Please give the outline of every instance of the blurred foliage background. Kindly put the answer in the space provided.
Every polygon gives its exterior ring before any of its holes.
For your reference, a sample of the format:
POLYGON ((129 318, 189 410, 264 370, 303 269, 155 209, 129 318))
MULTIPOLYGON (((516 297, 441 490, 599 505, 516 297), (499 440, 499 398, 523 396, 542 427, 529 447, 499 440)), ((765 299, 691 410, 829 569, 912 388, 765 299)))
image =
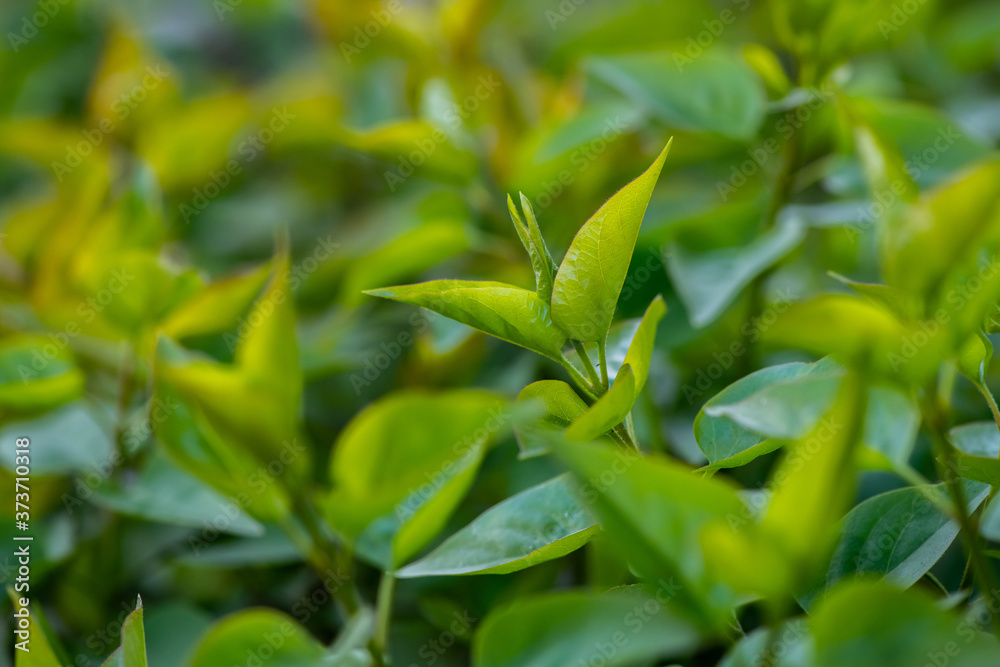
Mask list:
MULTIPOLYGON (((4 488, 12 487, 14 437, 32 437, 33 596, 68 652, 62 664, 97 665, 118 645, 116 626, 142 593, 151 665, 184 665, 207 627, 226 614, 257 605, 283 610, 327 644, 343 633, 330 592, 280 525, 287 497, 239 510, 191 468, 213 465, 166 450, 159 427, 186 414, 186 404, 155 384, 154 365, 199 352, 204 367, 173 379, 219 400, 219 432, 244 417, 242 437, 259 443, 265 465, 294 443, 296 454, 271 473, 311 490, 326 486, 332 444, 364 406, 396 389, 481 387, 511 398, 533 380, 561 376, 557 365, 428 312, 376 301, 361 290, 431 278, 482 278, 531 287, 533 276, 508 222, 506 194, 522 191, 531 200, 554 255, 560 258, 578 228, 605 199, 649 165, 671 135, 674 143, 646 215, 618 311, 619 319, 637 318, 657 293, 667 300, 646 390, 632 413, 643 445, 698 466, 706 462, 691 429, 700 406, 733 381, 763 366, 807 357, 757 344, 783 304, 846 288, 831 273, 879 282, 877 220, 896 201, 933 187, 994 150, 1000 134, 1000 9, 994 2, 929 0, 806 2, 599 0, 310 1, 264 0, 163 1, 17 0, 0 6, 0 411, 4 488), (266 337, 252 335, 265 315, 273 324, 266 337)), ((506 577, 405 579, 397 586, 391 647, 400 664, 468 665, 469 627, 515 596, 610 578, 601 545, 506 577), (468 618, 445 651, 423 649, 453 630, 455 618, 468 618)), ((488 453, 474 484, 440 535, 451 534, 490 506, 559 472, 547 457, 520 461, 509 433, 488 453)), ((970 383, 960 380, 954 409, 967 420, 989 417, 970 383)), ((353 565, 362 599, 375 599, 379 571, 362 560, 353 565)), ((888 472, 864 474, 858 499, 903 484, 888 472)), ((760 484, 774 459, 766 455, 732 473, 743 485, 760 484)), ((941 580, 957 586, 965 562, 954 552, 939 563, 941 580)), ((14 531, 11 503, 4 503, 3 539, 14 531)), ((5 554, 0 575, 9 586, 16 570, 5 554)), ((931 469, 929 454, 917 451, 914 467, 931 469)))

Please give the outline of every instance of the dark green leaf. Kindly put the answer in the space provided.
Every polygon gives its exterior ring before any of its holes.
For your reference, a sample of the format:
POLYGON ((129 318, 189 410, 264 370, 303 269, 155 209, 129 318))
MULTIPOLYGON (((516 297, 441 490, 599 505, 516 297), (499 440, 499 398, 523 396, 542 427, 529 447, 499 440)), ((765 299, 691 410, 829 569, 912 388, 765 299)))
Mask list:
POLYGON ((995 662, 1000 649, 996 639, 978 631, 974 623, 965 623, 959 616, 940 609, 930 596, 916 589, 901 591, 884 582, 858 581, 840 585, 821 601, 812 615, 810 624, 816 641, 816 667, 842 667, 849 664, 864 667, 908 667, 942 662, 950 667, 981 667, 995 662))
POLYGON ((673 614, 667 606, 677 593, 675 584, 666 580, 656 589, 637 586, 623 587, 603 594, 570 591, 522 600, 491 614, 476 633, 473 650, 475 667, 551 667, 555 665, 595 664, 624 666, 688 654, 700 643, 699 631, 687 621, 673 614))
POLYGON ((798 224, 784 224, 747 244, 704 251, 691 251, 680 243, 672 243, 667 254, 666 261, 672 281, 687 309, 692 326, 698 328, 706 326, 716 319, 754 278, 785 256, 803 240, 806 230, 798 224))
POLYGON ((594 75, 653 113, 670 126, 688 130, 714 133, 740 141, 751 141, 763 121, 765 98, 763 88, 753 72, 744 61, 721 50, 702 53, 692 60, 676 50, 596 58, 589 62, 589 69, 594 75))
MULTIPOLYGON (((958 524, 941 508, 949 506, 948 496, 943 484, 932 487, 908 487, 881 494, 865 501, 853 508, 844 518, 839 542, 830 564, 825 586, 829 588, 847 575, 876 575, 901 588, 906 588, 914 584, 942 557, 958 533, 958 524)), ((966 481, 964 488, 969 512, 973 512, 987 497, 989 488, 966 481)))
POLYGON ((558 558, 583 546, 598 530, 595 521, 573 496, 566 476, 560 476, 515 495, 488 510, 424 558, 400 570, 396 576, 403 577, 473 574, 503 574, 518 571, 546 561, 558 558))
POLYGON ((254 609, 233 614, 216 623, 202 639, 188 663, 189 667, 219 667, 223 665, 247 664, 248 656, 260 655, 262 645, 269 653, 268 663, 285 667, 335 667, 323 646, 310 635, 308 631, 290 617, 277 611, 266 609, 254 609), (267 637, 273 638, 273 642, 268 644, 267 637))

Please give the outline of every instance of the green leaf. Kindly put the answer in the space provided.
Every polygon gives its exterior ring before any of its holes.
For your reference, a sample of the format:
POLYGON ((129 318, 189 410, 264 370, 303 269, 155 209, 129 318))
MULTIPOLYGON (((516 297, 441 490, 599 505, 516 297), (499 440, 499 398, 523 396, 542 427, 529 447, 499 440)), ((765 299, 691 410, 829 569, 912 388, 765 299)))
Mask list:
POLYGON ((485 574, 504 574, 525 569, 534 565, 561 557, 583 546, 598 530, 595 521, 573 496, 568 477, 564 475, 527 489, 492 507, 450 538, 428 555, 397 572, 399 578, 446 575, 485 574))
POLYGON ((150 663, 159 667, 185 667, 188 656, 201 637, 211 626, 213 617, 190 602, 164 602, 143 613, 147 650, 150 663))
POLYGON ((812 429, 824 413, 828 411, 836 395, 843 373, 831 373, 815 372, 804 377, 788 382, 780 382, 763 387, 748 397, 736 403, 716 405, 705 408, 705 415, 715 418, 727 418, 748 430, 771 438, 794 439, 803 437, 812 429))
POLYGON ((162 331, 173 339, 178 340, 191 336, 226 332, 235 327, 241 317, 246 315, 264 285, 271 270, 266 264, 248 272, 211 283, 178 306, 171 312, 162 324, 162 331))
POLYGON ((135 610, 126 617, 121 629, 122 643, 121 648, 124 667, 147 667, 146 647, 143 620, 143 608, 141 598, 139 598, 135 610))
POLYGON ((581 228, 571 243, 555 277, 552 296, 552 321, 570 338, 581 341, 602 341, 607 335, 626 276, 644 213, 670 147, 670 141, 651 166, 641 175, 618 191, 599 208, 581 228))
POLYGON ((725 388, 704 405, 693 423, 696 442, 709 461, 711 469, 741 466, 756 457, 774 450, 781 443, 769 442, 769 436, 752 431, 731 418, 727 413, 731 406, 743 404, 767 388, 782 384, 793 383, 813 376, 830 377, 838 373, 842 367, 830 358, 816 363, 795 362, 768 367, 752 373, 725 388))
POLYGON ((566 434, 569 439, 584 441, 591 440, 612 429, 627 417, 637 397, 636 379, 630 365, 625 364, 618 372, 609 390, 593 405, 577 418, 567 430, 566 434))
POLYGON ((769 483, 775 490, 761 526, 762 531, 771 539, 791 567, 793 583, 806 585, 826 560, 836 525, 850 506, 854 495, 855 451, 861 440, 867 397, 866 388, 858 371, 850 369, 841 383, 835 405, 806 437, 798 440, 788 446, 769 483))
POLYGON ((836 98, 853 131, 855 152, 860 161, 868 183, 870 193, 875 200, 888 199, 890 207, 897 204, 914 202, 918 196, 919 188, 907 172, 906 162, 897 145, 877 127, 871 121, 864 112, 866 107, 862 105, 856 105, 848 96, 840 94, 836 98))
POLYGON ((992 485, 1000 485, 1000 433, 995 422, 977 422, 954 427, 949 432, 949 440, 958 450, 954 455, 957 468, 955 472, 964 478, 992 485))
POLYGON ((633 338, 621 367, 615 376, 612 386, 597 402, 575 420, 566 433, 570 438, 580 440, 590 440, 611 429, 627 417, 645 384, 648 375, 658 323, 666 313, 666 306, 661 296, 657 296, 648 307, 633 338))
POLYGON ((146 647, 143 620, 143 610, 141 598, 139 598, 136 609, 127 615, 121 626, 121 646, 113 652, 103 664, 107 667, 148 667, 146 652, 146 647))
POLYGON ((842 294, 827 294, 794 304, 777 318, 774 324, 762 332, 761 338, 763 342, 777 346, 806 350, 820 355, 835 354, 846 360, 864 356, 872 369, 883 372, 897 380, 910 379, 921 382, 930 374, 936 372, 940 359, 948 341, 946 336, 928 335, 927 323, 913 324, 902 323, 883 307, 854 296, 842 294), (914 337, 927 339, 926 344, 909 349, 906 344, 914 337))
POLYGON ((432 483, 413 490, 395 506, 393 511, 374 520, 357 537, 355 547, 358 555, 384 570, 393 571, 414 556, 443 529, 452 513, 459 505, 473 483, 483 458, 485 449, 482 442, 474 442, 460 458, 446 464, 430 478, 432 483))
POLYGON ((253 609, 233 614, 216 623, 202 639, 189 661, 188 667, 218 667, 222 665, 246 664, 249 656, 260 655, 262 645, 268 649, 267 663, 284 667, 335 667, 326 650, 306 629, 286 614, 271 609, 253 609))
POLYGON ((921 304, 920 299, 911 294, 896 288, 880 284, 856 282, 830 271, 831 276, 847 286, 870 302, 884 307, 902 321, 911 321, 917 319, 920 315, 921 304))
POLYGON ((544 432, 565 430, 573 421, 587 410, 588 406, 572 387, 563 381, 553 380, 541 380, 528 385, 519 393, 518 402, 543 402, 546 412, 536 421, 527 423, 515 428, 521 459, 545 454, 548 450, 547 442, 543 436, 544 432))
MULTIPOLYGON (((830 407, 844 372, 843 367, 828 357, 814 363, 795 362, 769 367, 752 373, 729 386, 706 403, 695 420, 694 428, 696 441, 709 460, 708 470, 740 466, 779 447, 782 440, 802 437, 814 428, 830 407)), ((863 443, 897 467, 906 465, 914 444, 920 419, 919 411, 913 398, 888 385, 869 386, 863 443)))
POLYGON ((15 660, 15 667, 60 667, 65 663, 57 657, 61 650, 57 643, 55 638, 51 636, 44 619, 34 605, 22 606, 20 602, 22 598, 12 587, 8 585, 7 592, 12 604, 14 613, 19 613, 24 609, 27 613, 27 628, 15 628, 12 636, 14 645, 24 642, 25 651, 16 646, 14 650, 15 660), (25 636, 18 635, 17 631, 28 632, 25 636))
MULTIPOLYGON (((449 217, 424 221, 415 228, 400 234, 376 250, 352 259, 345 273, 340 291, 343 303, 348 306, 357 305, 365 299, 364 291, 419 275, 428 268, 446 259, 467 250, 470 242, 469 233, 461 219, 449 217)), ((328 289, 325 285, 317 284, 314 289, 325 293, 328 289)), ((323 276, 318 270, 315 275, 323 276)))
POLYGON ((702 52, 696 59, 678 58, 677 51, 662 51, 595 58, 588 63, 588 68, 595 76, 651 112, 669 126, 692 131, 713 133, 742 142, 748 142, 756 135, 765 115, 765 93, 753 70, 740 58, 721 50, 702 52))
MULTIPOLYGON (((422 120, 404 120, 380 125, 376 128, 359 130, 343 127, 339 137, 345 144, 357 150, 373 154, 391 165, 385 172, 387 182, 394 191, 409 175, 400 164, 398 156, 409 155, 418 146, 428 145, 433 147, 418 164, 419 174, 451 183, 465 184, 477 170, 475 155, 457 147, 434 126, 422 120)), ((414 166, 406 163, 406 168, 412 170, 414 166)))
POLYGON ((185 472, 162 455, 155 454, 135 478, 108 482, 94 489, 90 500, 100 506, 123 515, 138 517, 154 522, 198 528, 210 525, 221 532, 247 536, 263 535, 263 526, 245 513, 236 502, 221 495, 195 477, 185 472))
MULTIPOLYGON (((249 514, 260 521, 281 521, 290 512, 291 500, 287 489, 273 478, 267 483, 260 473, 261 463, 237 440, 219 433, 203 415, 195 401, 184 396, 161 378, 155 384, 154 403, 170 406, 161 419, 152 419, 152 425, 158 439, 172 458, 187 471, 229 497, 242 499, 241 506, 249 514)), ((272 461, 288 460, 291 466, 300 458, 304 448, 293 439, 272 461)), ((157 352, 159 360, 176 352, 167 339, 161 339, 157 352)))
POLYGON ((648 306, 638 327, 626 354, 622 367, 629 366, 635 376, 636 394, 642 390, 647 380, 655 341, 658 324, 666 314, 668 308, 659 294, 648 306))
MULTIPOLYGON (((911 209, 894 218, 887 227, 882 255, 882 270, 888 284, 926 299, 933 299, 937 289, 941 288, 947 276, 963 265, 974 269, 982 247, 995 248, 1000 238, 1000 218, 997 211, 998 195, 1000 191, 1000 160, 992 159, 971 167, 955 178, 922 195, 911 209)), ((946 301, 941 306, 956 307, 946 301)))
POLYGON ((699 540, 702 532, 709 524, 725 521, 729 516, 740 516, 744 506, 732 487, 720 480, 696 476, 690 469, 675 462, 657 457, 642 458, 637 452, 592 444, 567 442, 556 444, 556 452, 577 479, 576 493, 597 517, 617 550, 645 579, 652 581, 675 576, 683 588, 682 596, 689 609, 707 626, 718 629, 726 624, 725 619, 732 601, 708 573, 699 540))
POLYGON ((919 408, 914 398, 893 387, 886 385, 873 385, 869 387, 868 403, 862 440, 866 447, 882 455, 894 466, 899 469, 907 465, 914 447, 921 419, 919 408))
POLYGON ((672 282, 685 305, 692 327, 701 328, 713 322, 752 280, 786 255, 805 238, 805 228, 798 224, 783 224, 746 244, 703 251, 690 250, 680 242, 672 243, 667 254, 666 263, 672 282))
MULTIPOLYGON (((102 406, 92 405, 80 399, 34 418, 7 422, 0 430, 0 438, 12 443, 18 438, 27 434, 31 440, 31 470, 33 475, 44 476, 66 475, 73 472, 112 469, 123 462, 122 456, 114 451, 110 435, 104 426, 110 416, 102 406)), ((13 446, 0 452, 0 459, 4 468, 11 471, 15 469, 15 454, 13 446)))
MULTIPOLYGON (((233 445, 229 455, 239 458, 255 457, 258 464, 267 465, 284 454, 299 434, 297 425, 302 391, 302 375, 299 365, 295 329, 295 316, 289 286, 289 259, 286 250, 281 249, 274 260, 268 284, 253 306, 245 322, 234 335, 227 335, 226 341, 234 351, 234 365, 222 364, 187 353, 169 344, 169 339, 161 336, 157 351, 156 379, 164 392, 175 392, 180 395, 177 401, 189 403, 196 414, 197 428, 202 431, 212 430, 224 441, 233 445)), ((307 452, 303 449, 285 465, 287 482, 305 473, 309 466, 307 452)))
POLYGON ((545 244, 532 208, 526 197, 522 193, 520 196, 523 210, 528 221, 527 227, 520 217, 513 201, 509 195, 507 201, 508 209, 519 237, 529 256, 536 280, 536 292, 540 299, 547 303, 551 300, 553 281, 557 268, 545 244))
POLYGON ((175 558, 175 562, 192 568, 219 569, 231 570, 238 568, 252 567, 279 566, 303 562, 304 558, 300 547, 291 542, 287 534, 274 524, 265 524, 265 532, 261 537, 239 538, 225 541, 219 540, 213 541, 201 540, 190 543, 191 549, 186 553, 175 558))
POLYGON ((473 666, 478 667, 550 667, 554 665, 598 664, 610 666, 627 666, 688 654, 700 644, 700 633, 689 622, 675 615, 667 606, 676 592, 673 582, 665 582, 657 590, 636 586, 622 587, 603 594, 576 591, 562 592, 521 600, 494 612, 485 620, 475 635, 473 649, 473 666))
POLYGON ((363 555, 385 567, 398 565, 419 550, 440 531, 468 488, 488 446, 503 434, 516 417, 500 397, 486 392, 467 390, 430 395, 417 392, 400 392, 375 402, 354 418, 341 433, 334 447, 330 465, 330 478, 334 487, 323 503, 327 517, 335 529, 349 540, 357 540, 364 548, 363 555))
POLYGON ((54 339, 37 336, 18 336, 6 337, 0 344, 0 408, 24 411, 52 408, 79 397, 83 394, 84 376, 76 366, 68 349, 57 346, 54 339))
MULTIPOLYGON (((853 508, 844 518, 839 541, 827 572, 825 588, 829 589, 838 581, 850 575, 876 575, 901 588, 912 586, 942 557, 957 535, 960 527, 942 508, 948 506, 948 496, 943 483, 929 487, 906 487, 872 497, 853 508)), ((970 514, 980 505, 989 493, 988 487, 965 481, 965 494, 970 514)))
POLYGON ((560 359, 567 336, 551 322, 548 305, 533 292, 502 283, 487 281, 437 280, 418 284, 370 290, 365 293, 419 306, 456 320, 483 332, 555 359, 560 359))
POLYGON ((984 509, 980 519, 980 531, 983 536, 992 541, 1000 541, 1000 501, 997 496, 989 501, 984 509))
POLYGON ((992 343, 986 335, 981 331, 969 337, 959 350, 957 367, 964 375, 981 389, 985 388, 985 377, 992 359, 993 349, 992 343))
POLYGON ((995 662, 1000 648, 995 638, 978 631, 976 624, 965 622, 957 615, 940 609, 934 599, 925 593, 916 589, 901 591, 886 583, 860 581, 842 584, 829 593, 818 605, 811 617, 810 623, 816 643, 816 667, 841 667, 845 665, 899 667, 939 663, 955 667, 979 667, 995 662))
POLYGON ((773 634, 767 626, 759 628, 742 638, 726 655, 717 667, 811 667, 814 663, 814 646, 807 620, 800 618, 794 618, 781 625, 778 631, 778 641, 772 645, 773 634))

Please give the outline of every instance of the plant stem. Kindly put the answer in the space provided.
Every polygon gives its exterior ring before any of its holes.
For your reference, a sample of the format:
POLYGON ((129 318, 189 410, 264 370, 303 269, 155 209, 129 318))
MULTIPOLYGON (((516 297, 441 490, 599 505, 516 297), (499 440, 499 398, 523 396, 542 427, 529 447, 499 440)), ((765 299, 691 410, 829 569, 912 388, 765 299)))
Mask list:
POLYGON ((606 351, 606 337, 597 341, 599 355, 599 359, 601 375, 601 384, 606 392, 609 388, 609 382, 607 366, 606 351))
POLYGON ((392 572, 386 570, 381 577, 378 589, 376 607, 376 619, 373 639, 376 657, 379 665, 390 665, 391 661, 388 652, 388 639, 392 608, 392 602, 395 584, 395 578, 392 572))
POLYGON ((632 439, 624 425, 624 423, 620 423, 615 426, 611 432, 616 434, 621 440, 624 445, 632 449, 639 449, 632 439))
POLYGON ((567 371, 582 393, 592 402, 596 402, 599 397, 591 387, 588 382, 564 355, 558 361, 567 371))
MULTIPOLYGON (((350 555, 327 537, 315 516, 312 504, 303 492, 293 492, 293 509, 295 517, 299 519, 308 537, 304 542, 295 523, 289 518, 282 522, 282 527, 289 536, 299 547, 313 568, 320 577, 325 577, 332 573, 337 576, 344 575, 349 581, 352 577, 350 562, 350 555)), ((358 611, 358 594, 352 580, 349 585, 337 587, 330 592, 339 602, 346 620, 358 611)))
POLYGON ((989 389, 984 383, 976 382, 975 385, 987 402, 988 404, 994 420, 1000 430, 1000 410, 994 397, 989 389))
MULTIPOLYGON (((978 539, 978 527, 969 514, 960 479, 955 473, 957 466, 952 449, 945 436, 943 418, 934 399, 930 398, 929 407, 925 414, 925 420, 931 432, 933 443, 938 452, 937 460, 939 471, 945 482, 954 503, 962 539, 969 556, 972 567, 984 595, 989 595, 998 589, 997 579, 991 565, 982 552, 978 539)), ((995 634, 1000 637, 1000 615, 994 614, 992 620, 995 634)), ((927 396, 934 397, 934 391, 929 391, 927 396)))
POLYGON ((577 352, 583 366, 591 382, 594 387, 600 386, 600 379, 590 359, 582 342, 573 339, 572 343, 577 352))
POLYGON ((124 344, 123 357, 119 366, 118 379, 119 390, 117 400, 113 444, 116 453, 121 460, 131 455, 124 441, 128 411, 131 405, 135 388, 133 351, 130 344, 124 344))

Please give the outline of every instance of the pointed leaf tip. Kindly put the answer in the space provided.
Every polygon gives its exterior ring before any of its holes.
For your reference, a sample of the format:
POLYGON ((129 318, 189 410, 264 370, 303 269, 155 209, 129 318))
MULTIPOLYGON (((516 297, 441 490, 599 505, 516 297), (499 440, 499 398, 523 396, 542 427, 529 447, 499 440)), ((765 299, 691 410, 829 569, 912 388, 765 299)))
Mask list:
POLYGON ((607 335, 627 273, 641 225, 647 206, 672 142, 668 142, 651 166, 609 198, 583 225, 574 238, 555 276, 551 301, 552 321, 571 338, 585 342, 601 340, 607 335))

